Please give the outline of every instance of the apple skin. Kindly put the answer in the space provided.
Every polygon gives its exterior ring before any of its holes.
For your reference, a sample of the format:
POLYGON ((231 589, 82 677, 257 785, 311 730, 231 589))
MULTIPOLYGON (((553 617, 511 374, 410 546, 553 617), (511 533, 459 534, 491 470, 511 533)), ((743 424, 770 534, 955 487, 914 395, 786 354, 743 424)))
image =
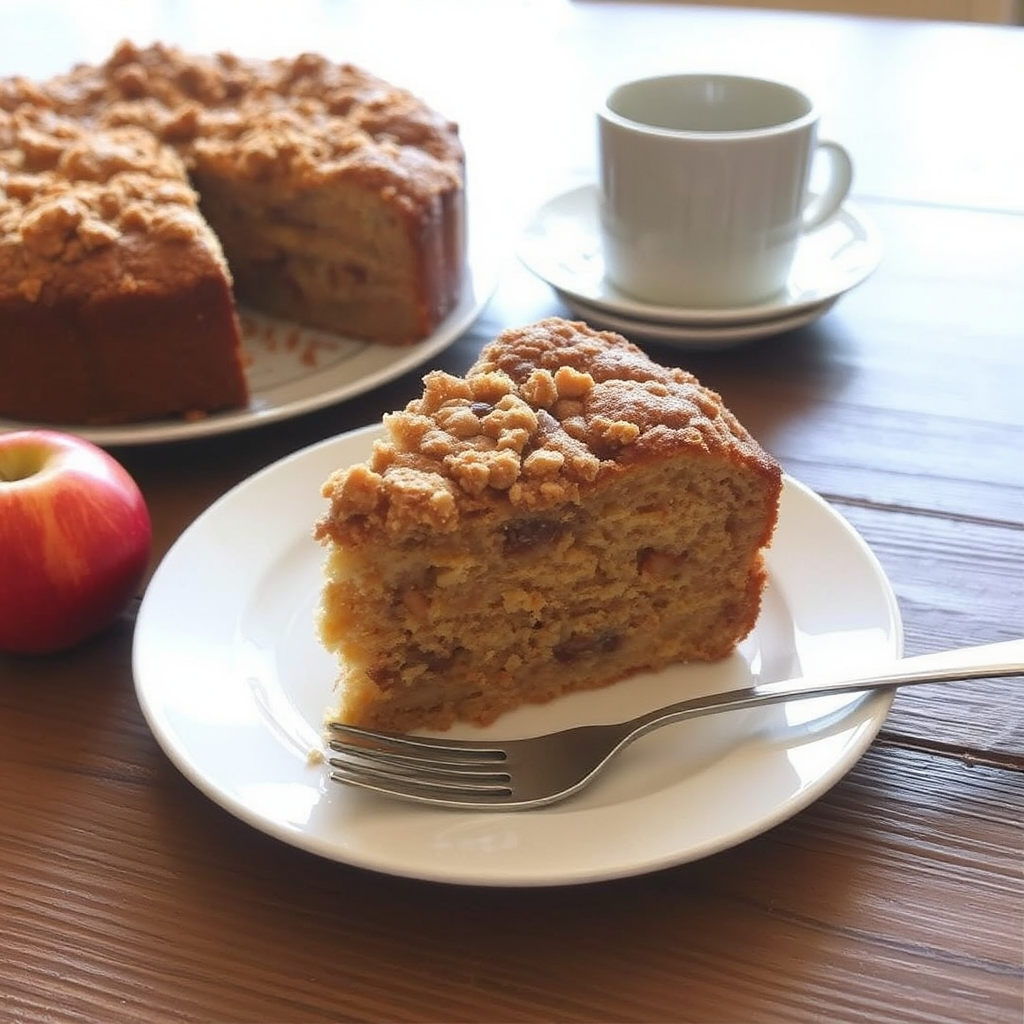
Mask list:
POLYGON ((119 616, 140 584, 148 564, 152 540, 151 521, 146 502, 134 480, 112 455, 82 438, 56 430, 30 429, 0 434, 0 652, 19 654, 46 654, 72 647, 106 628, 119 616))

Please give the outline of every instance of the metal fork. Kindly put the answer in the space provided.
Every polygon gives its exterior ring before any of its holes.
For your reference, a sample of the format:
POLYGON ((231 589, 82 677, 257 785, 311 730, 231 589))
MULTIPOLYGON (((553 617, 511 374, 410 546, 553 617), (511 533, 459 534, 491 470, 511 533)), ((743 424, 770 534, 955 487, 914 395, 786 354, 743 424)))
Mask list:
POLYGON ((470 741, 376 732, 340 723, 330 723, 331 780, 409 801, 455 808, 499 810, 517 810, 551 804, 569 797, 593 781, 620 751, 641 736, 663 725, 729 710, 755 708, 803 698, 872 691, 905 685, 1024 675, 1024 638, 902 659, 870 674, 838 681, 789 680, 755 685, 685 700, 618 724, 583 726, 520 740, 470 741))

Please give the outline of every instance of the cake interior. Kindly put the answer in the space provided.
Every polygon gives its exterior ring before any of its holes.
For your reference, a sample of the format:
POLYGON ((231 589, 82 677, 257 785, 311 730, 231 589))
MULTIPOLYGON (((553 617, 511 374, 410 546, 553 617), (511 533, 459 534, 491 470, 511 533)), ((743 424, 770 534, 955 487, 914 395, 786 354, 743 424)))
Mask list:
POLYGON ((286 190, 273 179, 233 179, 199 167, 192 172, 202 211, 224 249, 239 301, 277 317, 328 330, 339 330, 358 338, 389 344, 409 344, 423 337, 423 323, 434 321, 449 310, 451 286, 446 293, 430 276, 458 265, 456 258, 442 253, 426 253, 409 235, 414 229, 393 204, 361 185, 339 180, 321 187, 286 190), (443 294, 446 300, 436 310, 428 308, 431 297, 443 294), (409 296, 419 296, 419 305, 409 302, 409 296), (330 230, 331 225, 343 225, 345 230, 330 230))
POLYGON ((778 482, 754 469, 740 473, 734 461, 700 452, 645 463, 596 487, 585 502, 529 513, 499 505, 479 511, 454 533, 411 537, 374 558, 374 546, 334 546, 328 557, 320 626, 325 645, 341 654, 343 676, 338 719, 401 732, 413 727, 448 728, 457 718, 483 725, 523 702, 545 702, 573 688, 603 686, 640 670, 688 660, 714 661, 728 655, 754 625, 766 576, 759 548, 766 543, 764 509, 774 501, 778 482))

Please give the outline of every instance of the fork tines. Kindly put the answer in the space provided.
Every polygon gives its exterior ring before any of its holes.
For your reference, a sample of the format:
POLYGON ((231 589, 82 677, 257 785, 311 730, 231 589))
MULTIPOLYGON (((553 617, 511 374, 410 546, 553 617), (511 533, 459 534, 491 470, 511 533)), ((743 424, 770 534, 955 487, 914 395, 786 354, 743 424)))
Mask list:
POLYGON ((346 749, 356 745, 378 750, 402 750, 408 752, 421 751, 424 758, 434 759, 438 753, 445 751, 458 758, 477 759, 481 762, 503 761, 507 757, 504 750, 489 742, 459 740, 451 741, 441 738, 377 731, 332 720, 328 725, 335 738, 330 742, 333 749, 335 742, 346 749))
POLYGON ((335 781, 428 803, 437 802, 448 804, 460 797, 477 804, 508 799, 511 794, 510 776, 505 766, 506 752, 490 744, 460 742, 453 744, 441 739, 377 732, 332 721, 328 726, 333 734, 327 745, 338 756, 330 757, 331 778, 335 781))

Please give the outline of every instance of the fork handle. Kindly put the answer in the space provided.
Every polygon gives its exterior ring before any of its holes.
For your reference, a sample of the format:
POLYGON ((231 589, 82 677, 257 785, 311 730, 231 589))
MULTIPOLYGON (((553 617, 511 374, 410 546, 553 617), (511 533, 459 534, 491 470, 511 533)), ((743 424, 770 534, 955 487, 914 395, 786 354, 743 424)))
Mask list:
POLYGON ((661 725, 726 710, 760 707, 795 699, 870 691, 914 684, 1024 675, 1024 638, 957 649, 900 659, 876 671, 861 675, 816 683, 803 678, 764 683, 694 698, 664 707, 635 718, 627 726, 630 741, 661 725))

